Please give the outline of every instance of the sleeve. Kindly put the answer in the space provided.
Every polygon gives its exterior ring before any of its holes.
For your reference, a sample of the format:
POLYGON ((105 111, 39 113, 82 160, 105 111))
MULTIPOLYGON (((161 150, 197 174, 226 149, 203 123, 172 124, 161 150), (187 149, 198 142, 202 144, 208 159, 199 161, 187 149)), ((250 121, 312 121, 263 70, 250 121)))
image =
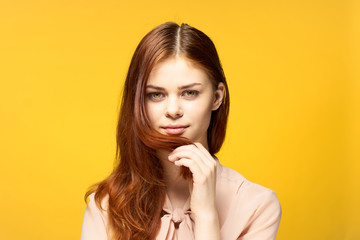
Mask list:
POLYGON ((275 240, 278 229, 280 222, 282 211, 281 207, 275 192, 271 191, 266 191, 266 194, 261 197, 263 199, 254 213, 248 224, 244 230, 238 238, 238 240, 275 240))
POLYGON ((103 211, 98 208, 95 202, 94 197, 94 193, 92 193, 89 197, 89 201, 87 206, 85 210, 83 222, 81 232, 81 240, 107 240, 106 225, 105 217, 103 211))

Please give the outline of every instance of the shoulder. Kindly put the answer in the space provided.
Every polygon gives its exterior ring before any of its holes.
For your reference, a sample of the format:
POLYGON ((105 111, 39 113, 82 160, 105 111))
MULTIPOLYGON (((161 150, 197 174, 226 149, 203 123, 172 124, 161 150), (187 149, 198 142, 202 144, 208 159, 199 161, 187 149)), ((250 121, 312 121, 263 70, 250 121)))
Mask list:
POLYGON ((100 207, 96 202, 95 197, 95 193, 91 193, 88 198, 89 200, 87 205, 85 211, 82 228, 81 233, 81 240, 91 240, 108 239, 107 232, 108 225, 107 212, 107 207, 108 197, 106 196, 102 199, 100 207))
POLYGON ((95 193, 91 193, 88 198, 88 203, 86 209, 87 212, 88 210, 89 215, 98 217, 100 216, 103 222, 106 223, 107 217, 108 199, 108 195, 106 195, 102 200, 101 198, 101 203, 99 204, 96 202, 95 193))
POLYGON ((217 171, 217 183, 216 187, 217 191, 217 197, 218 211, 220 218, 221 226, 221 234, 224 239, 238 239, 239 236, 248 239, 275 239, 276 234, 282 214, 280 203, 274 191, 270 189, 250 181, 246 179, 243 175, 232 169, 219 164, 217 171))
POLYGON ((250 210, 251 209, 254 213, 260 211, 265 208, 271 208, 274 212, 281 214, 281 208, 280 203, 274 191, 270 189, 250 181, 238 172, 219 163, 218 169, 219 173, 217 177, 217 188, 219 188, 220 194, 226 196, 227 198, 232 197, 232 206, 250 210))

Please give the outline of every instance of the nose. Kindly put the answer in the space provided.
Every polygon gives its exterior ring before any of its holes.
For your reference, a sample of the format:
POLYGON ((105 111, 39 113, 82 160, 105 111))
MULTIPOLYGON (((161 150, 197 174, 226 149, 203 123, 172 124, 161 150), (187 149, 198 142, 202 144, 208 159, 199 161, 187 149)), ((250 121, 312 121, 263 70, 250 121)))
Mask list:
POLYGON ((176 97, 169 97, 166 108, 165 112, 166 117, 175 119, 179 118, 183 116, 183 111, 180 103, 178 98, 176 97))

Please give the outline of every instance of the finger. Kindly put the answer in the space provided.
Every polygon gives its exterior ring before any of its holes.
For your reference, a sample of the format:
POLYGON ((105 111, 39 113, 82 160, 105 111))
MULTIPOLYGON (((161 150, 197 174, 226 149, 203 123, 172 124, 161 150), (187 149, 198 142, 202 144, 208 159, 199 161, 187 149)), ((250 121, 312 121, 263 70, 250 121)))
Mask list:
POLYGON ((202 171, 200 167, 198 166, 194 160, 186 158, 182 158, 178 160, 173 163, 178 166, 183 166, 188 167, 191 172, 193 175, 194 182, 204 181, 206 180, 206 176, 205 175, 202 171))
POLYGON ((214 158, 209 152, 201 143, 197 142, 194 143, 195 145, 198 149, 204 156, 205 158, 206 156, 207 162, 207 163, 211 163, 210 167, 211 166, 212 168, 215 164, 216 166, 216 160, 214 158))
POLYGON ((170 161, 174 161, 182 157, 193 158, 199 158, 203 157, 201 152, 198 150, 197 150, 195 146, 191 145, 185 145, 187 146, 182 146, 177 148, 172 152, 170 153, 168 157, 170 161))
POLYGON ((216 161, 213 156, 214 155, 211 155, 209 151, 200 143, 198 142, 196 142, 194 143, 199 150, 206 156, 210 159, 214 160, 215 161, 216 161))
POLYGON ((194 147, 198 148, 193 144, 188 144, 190 145, 183 145, 174 149, 170 154, 171 155, 176 153, 180 151, 189 150, 193 149, 193 147, 194 147))
POLYGON ((211 168, 213 164, 206 162, 210 160, 205 159, 206 157, 197 148, 196 146, 193 146, 191 147, 182 148, 182 151, 178 150, 170 155, 169 155, 168 159, 173 162, 174 162, 182 158, 186 158, 194 160, 199 166, 202 169, 207 170, 211 168))
MULTIPOLYGON (((202 176, 206 178, 215 176, 216 174, 216 164, 213 159, 207 159, 203 156, 199 157, 199 156, 193 153, 195 147, 197 149, 195 153, 202 155, 198 149, 194 145, 193 148, 182 148, 187 150, 179 151, 178 151, 171 156, 172 161, 178 165, 182 164, 186 166, 183 161, 178 161, 182 159, 187 159, 192 160, 192 163, 197 165, 199 169, 199 173, 201 172, 202 176)), ((191 172, 194 169, 190 169, 191 172)))
POLYGON ((204 174, 209 175, 207 176, 216 175, 217 166, 217 162, 204 146, 200 143, 198 142, 196 142, 194 143, 197 148, 197 151, 200 151, 203 155, 204 157, 202 158, 207 166, 207 168, 205 169, 203 169, 204 174))
POLYGON ((206 165, 208 166, 210 165, 206 163, 210 160, 206 159, 212 156, 209 154, 207 155, 202 152, 195 144, 190 144, 192 145, 187 145, 181 146, 177 148, 171 153, 170 154, 171 157, 168 159, 170 159, 174 156, 179 156, 179 152, 180 154, 181 152, 180 157, 188 157, 190 158, 194 156, 198 156, 199 157, 198 159, 206 165), (188 153, 190 155, 185 155, 188 153), (191 155, 192 154, 194 155, 191 155))
POLYGON ((200 143, 199 142, 195 142, 192 146, 191 144, 191 148, 198 153, 201 158, 202 161, 204 165, 205 166, 211 170, 212 169, 216 166, 216 163, 214 159, 204 146, 200 143))

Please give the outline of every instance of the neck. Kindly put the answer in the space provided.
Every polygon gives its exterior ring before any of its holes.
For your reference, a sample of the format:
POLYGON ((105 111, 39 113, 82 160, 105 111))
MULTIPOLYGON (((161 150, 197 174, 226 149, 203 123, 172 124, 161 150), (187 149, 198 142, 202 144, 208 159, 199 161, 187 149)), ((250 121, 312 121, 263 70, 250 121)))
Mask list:
POLYGON ((172 193, 179 194, 188 194, 189 192, 189 182, 184 179, 179 175, 180 173, 180 167, 175 165, 174 163, 168 160, 168 156, 170 152, 166 151, 159 151, 161 150, 157 151, 157 155, 161 163, 164 170, 164 176, 167 186, 167 191, 172 193))

